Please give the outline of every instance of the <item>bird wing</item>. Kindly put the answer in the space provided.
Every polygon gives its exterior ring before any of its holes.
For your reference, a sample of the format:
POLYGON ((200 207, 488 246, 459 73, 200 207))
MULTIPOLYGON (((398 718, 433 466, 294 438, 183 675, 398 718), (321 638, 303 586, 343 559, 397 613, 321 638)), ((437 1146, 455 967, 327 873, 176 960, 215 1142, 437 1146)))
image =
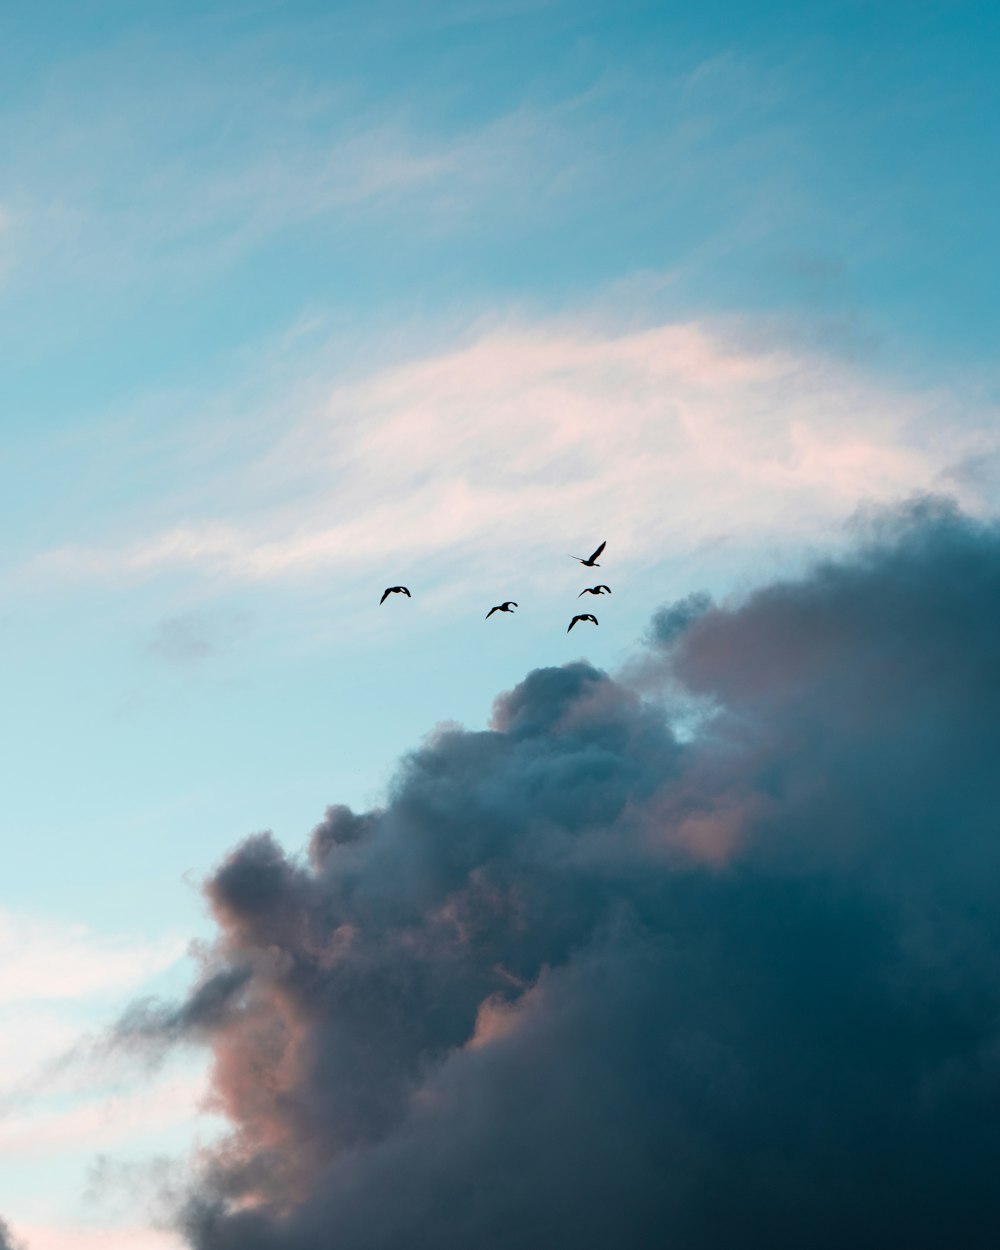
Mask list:
POLYGON ((592 593, 596 593, 590 588, 586 588, 578 594, 578 597, 582 597, 583 594, 592 593))
POLYGON ((492 614, 497 611, 500 610, 499 606, 493 606, 490 610, 486 615, 485 619, 489 619, 492 614))
POLYGON ((604 591, 610 595, 612 593, 610 587, 603 584, 595 588, 599 591, 604 591))
POLYGON ((395 589, 403 593, 408 597, 412 597, 408 588, 404 586, 401 586, 395 589))
POLYGON ((576 623, 584 618, 582 616, 576 615, 572 619, 567 629, 567 633, 570 632, 576 623))
POLYGON ((587 614, 586 619, 587 619, 596 625, 600 624, 599 623, 596 617, 592 614, 587 614))
POLYGON ((516 601, 506 601, 505 605, 508 609, 512 607, 517 607, 519 606, 516 601))
POLYGON ((597 559, 606 547, 606 541, 605 539, 589 558, 591 562, 597 559))
POLYGON ((386 599, 391 592, 391 588, 386 588, 380 600, 380 605, 384 603, 386 599))

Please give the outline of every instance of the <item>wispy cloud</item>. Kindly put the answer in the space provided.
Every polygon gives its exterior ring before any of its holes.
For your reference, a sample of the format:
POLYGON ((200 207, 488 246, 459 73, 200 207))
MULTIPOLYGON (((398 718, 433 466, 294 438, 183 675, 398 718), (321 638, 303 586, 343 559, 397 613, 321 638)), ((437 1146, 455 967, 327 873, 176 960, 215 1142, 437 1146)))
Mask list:
POLYGON ((80 1043, 98 1013, 109 1011, 122 995, 133 994, 184 957, 190 943, 172 934, 155 940, 96 933, 86 925, 0 910, 0 1088, 0 1134, 9 1128, 11 1108, 36 1108, 24 1114, 35 1116, 39 1099, 77 1096, 81 1091, 89 1097, 100 1097, 108 1076, 87 1063, 90 1051, 80 1043))
POLYGON ((162 620, 147 642, 146 649, 149 654, 170 664, 188 665, 202 662, 221 655, 236 636, 242 635, 249 625, 245 614, 231 612, 226 614, 190 611, 162 620))
POLYGON ((132 171, 128 193, 110 198, 106 190, 129 169, 129 153, 112 151, 105 156, 103 177, 95 179, 93 171, 63 169, 59 184, 48 186, 41 177, 21 193, 20 210, 12 220, 9 267, 25 266, 27 277, 41 264, 53 279, 52 260, 58 260, 58 278, 98 277, 104 285, 128 283, 152 272, 161 284, 199 279, 280 231, 323 216, 432 186, 453 170, 461 153, 433 148, 385 122, 362 132, 335 135, 321 142, 261 143, 260 149, 207 162, 199 152, 155 168, 132 171))
MULTIPOLYGON (((53 1223, 37 1223, 29 1214, 36 1210, 36 1178, 56 1168, 63 1177, 100 1147, 129 1152, 155 1149, 177 1132, 188 1138, 200 1112, 206 1082, 203 1063, 162 1066, 151 1081, 148 1065, 141 1070, 96 1051, 91 1039, 94 1026, 127 995, 135 994, 184 955, 189 943, 170 936, 152 940, 96 933, 87 926, 8 911, 0 912, 0 1153, 14 1193, 26 1192, 6 1209, 18 1247, 22 1242, 31 1250, 72 1250, 94 1246, 168 1248, 178 1242, 97 1219, 93 1210, 72 1221, 73 1193, 51 1196, 43 1209, 53 1223)), ((133 1193, 117 1217, 136 1222, 137 1199, 133 1193)))
POLYGON ((176 937, 166 937, 150 943, 99 935, 87 927, 18 914, 0 910, 0 1000, 8 1005, 50 1001, 80 1000, 129 991, 171 965, 183 955, 187 943, 176 937))
POLYGON ((342 82, 293 80, 272 65, 263 70, 251 45, 218 52, 209 68, 174 59, 166 48, 140 43, 130 50, 132 66, 124 73, 122 55, 81 58, 70 72, 64 65, 44 95, 0 121, 16 190, 4 209, 10 262, 28 283, 40 273, 55 284, 82 279, 124 288, 153 278, 161 290, 204 280, 282 233, 325 219, 359 227, 379 213, 408 233, 436 234, 462 220, 470 225, 497 194, 514 200, 529 185, 537 199, 578 163, 565 139, 574 105, 500 107, 475 123, 434 125, 407 105, 361 91, 345 72, 342 82), (186 81, 183 95, 175 90, 179 75, 186 81))
POLYGON ((67 1107, 44 1109, 33 1107, 5 1116, 0 1121, 0 1159, 23 1161, 32 1157, 52 1158, 150 1138, 171 1126, 193 1124, 205 1096, 204 1076, 174 1075, 157 1083, 119 1092, 96 1091, 67 1107))
MULTIPOLYGON (((238 582, 307 577, 336 568, 347 577, 375 562, 478 553, 501 567, 544 543, 560 550, 582 533, 614 531, 621 558, 641 565, 665 547, 688 550, 727 533, 741 543, 817 536, 866 501, 886 502, 932 486, 949 465, 992 444, 993 413, 967 413, 949 396, 908 392, 835 357, 773 344, 749 343, 737 327, 726 332, 702 323, 660 324, 624 332, 589 324, 552 321, 499 326, 454 349, 379 370, 348 384, 330 383, 324 396, 289 426, 283 406, 272 437, 251 462, 214 478, 215 516, 178 516, 176 523, 115 546, 66 545, 41 555, 35 570, 65 577, 135 578, 183 568, 238 582), (264 485, 281 502, 259 508, 264 485)), ((972 510, 985 504, 970 480, 954 487, 972 510)))
POLYGON ((18 1224, 18 1232, 28 1250, 181 1250, 186 1243, 175 1233, 157 1231, 140 1225, 119 1227, 42 1224, 22 1224, 18 1224))

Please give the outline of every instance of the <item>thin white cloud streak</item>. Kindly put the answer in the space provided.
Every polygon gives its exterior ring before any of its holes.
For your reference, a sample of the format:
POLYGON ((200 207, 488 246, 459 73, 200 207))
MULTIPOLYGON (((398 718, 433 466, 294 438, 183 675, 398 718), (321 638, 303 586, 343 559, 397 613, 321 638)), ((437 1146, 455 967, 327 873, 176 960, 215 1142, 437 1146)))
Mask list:
POLYGON ((0 1100, 6 1089, 25 1077, 26 1057, 32 1064, 42 1064, 68 1052, 79 1037, 81 1026, 65 1009, 59 1010, 22 1003, 6 1004, 0 1014, 0 1100))
POLYGON ((282 232, 323 218, 371 221, 372 214, 391 213, 409 238, 418 228, 434 233, 476 217, 500 195, 515 202, 530 185, 536 204, 545 187, 564 186, 583 138, 565 142, 576 100, 553 106, 508 109, 474 128, 424 126, 408 101, 393 105, 381 96, 359 96, 349 81, 306 83, 257 58, 251 47, 220 52, 208 71, 141 43, 63 66, 48 91, 16 113, 0 117, 0 141, 6 140, 14 193, 7 208, 8 266, 25 284, 42 274, 59 283, 76 278, 118 287, 153 277, 163 290, 179 283, 198 283, 282 232))
POLYGON ((183 1075, 163 1080, 151 1086, 145 1083, 140 1088, 112 1093, 105 1091, 68 1106, 49 1109, 34 1107, 4 1116, 0 1121, 0 1158, 20 1162, 33 1157, 53 1158, 60 1155, 74 1155, 109 1146, 135 1143, 176 1126, 193 1124, 201 1109, 206 1093, 204 1076, 183 1075))
MULTIPOLYGON (((461 151, 436 150, 385 124, 359 134, 333 137, 317 148, 267 150, 224 162, 221 168, 177 165, 138 176, 126 201, 107 203, 99 186, 74 186, 72 169, 58 186, 37 185, 25 192, 9 231, 8 272, 23 268, 28 276, 40 266, 51 274, 54 259, 62 276, 93 276, 104 284, 128 282, 153 271, 160 282, 203 280, 208 272, 236 259, 276 232, 343 209, 356 209, 400 194, 421 194, 455 171, 461 151)), ((108 161, 105 180, 112 182, 122 156, 108 161)))
POLYGON ((389 237, 417 245, 462 231, 488 238, 527 221, 557 223, 577 215, 582 204, 618 211, 622 187, 635 188, 635 200, 683 198, 710 170, 725 171, 725 186, 738 185, 741 216, 752 209, 773 228, 782 204, 760 166, 758 144, 745 149, 718 123, 774 97, 774 81, 731 55, 645 77, 607 66, 582 88, 573 74, 564 90, 502 97, 493 115, 471 126, 466 118, 414 107, 413 97, 359 89, 351 66, 339 65, 321 79, 291 74, 253 43, 222 47, 197 64, 161 42, 122 42, 58 68, 44 93, 0 122, 13 176, 17 268, 27 282, 41 273, 57 283, 79 278, 106 286, 128 286, 152 277, 164 291, 176 284, 200 283, 282 232, 324 219, 356 226, 384 214, 389 237), (649 133, 625 131, 621 103, 640 100, 663 121, 649 133), (752 183, 737 175, 752 160, 758 178, 752 183))
MULTIPOLYGON (((741 544, 817 540, 864 501, 885 502, 936 486, 949 466, 994 444, 994 413, 966 414, 943 394, 907 393, 835 358, 784 348, 753 346, 698 323, 660 325, 624 333, 554 322, 496 328, 456 350, 380 370, 349 384, 330 385, 326 399, 288 428, 287 418, 255 462, 215 481, 218 515, 179 521, 119 546, 68 545, 41 555, 35 570, 61 577, 130 579, 182 568, 238 582, 307 578, 336 570, 348 578, 371 566, 434 557, 475 557, 504 567, 614 535, 616 557, 637 567, 655 562, 661 550, 688 552, 724 534, 741 544), (280 504, 262 510, 248 502, 279 487, 288 484, 280 504)), ((963 504, 973 511, 986 505, 971 486, 959 487, 963 504)))
POLYGON ((178 1235, 138 1226, 107 1227, 99 1226, 90 1227, 46 1224, 18 1224, 14 1233, 29 1250, 184 1250, 185 1243, 178 1235))
POLYGON ((145 943, 98 935, 84 925, 70 924, 0 910, 0 999, 6 1006, 51 1000, 82 1000, 129 991, 173 964, 185 953, 187 943, 175 936, 145 943))
MULTIPOLYGON (((209 1140, 219 1128, 214 1116, 206 1112, 207 1074, 204 1061, 169 1066, 151 1079, 149 1069, 129 1073, 114 1064, 91 1062, 85 1054, 66 1068, 63 1057, 36 1088, 0 1107, 0 1165, 8 1178, 2 1205, 6 1217, 30 1250, 52 1247, 127 1246, 169 1247, 178 1243, 140 1227, 141 1220, 148 1224, 160 1193, 154 1180, 143 1179, 143 1160, 161 1159, 181 1145, 209 1140), (48 1170, 64 1175, 74 1172, 103 1152, 114 1152, 105 1157, 134 1173, 135 1183, 106 1211, 105 1194, 87 1189, 81 1207, 70 1192, 61 1193, 59 1201, 38 1206, 37 1180, 48 1170), (58 1210, 62 1222, 49 1224, 35 1223, 40 1210, 52 1218, 58 1210), (72 1213, 77 1208, 81 1215, 74 1221, 72 1213)), ((33 1015, 27 1014, 20 1037, 22 1068, 27 1051, 40 1064, 44 1058, 44 1038, 40 1050, 26 1034, 33 1015)))
POLYGON ((0 1143, 9 1123, 10 1107, 31 1106, 41 1097, 96 1092, 106 1077, 82 1057, 75 1062, 70 1060, 96 1012, 104 1013, 124 995, 132 993, 176 963, 188 951, 188 942, 174 935, 149 942, 96 933, 85 926, 0 909, 0 1143))

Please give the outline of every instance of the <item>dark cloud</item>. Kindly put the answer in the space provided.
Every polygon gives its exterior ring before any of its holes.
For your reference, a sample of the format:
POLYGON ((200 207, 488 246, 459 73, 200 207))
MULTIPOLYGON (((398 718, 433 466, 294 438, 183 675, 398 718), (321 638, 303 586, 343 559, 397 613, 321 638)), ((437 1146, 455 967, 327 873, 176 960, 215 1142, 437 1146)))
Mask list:
POLYGON ((337 846, 361 840, 373 832, 380 813, 357 814, 345 805, 333 805, 327 808, 324 818, 313 830, 309 843, 311 859, 315 868, 319 869, 337 846))
POLYGON ((239 845, 206 886, 221 932, 211 958, 235 980, 221 1010, 195 1011, 199 996, 161 1021, 165 1035, 184 1035, 184 1011, 213 1048, 215 1100, 235 1126, 178 1218, 196 1250, 491 1250, 561 1246, 698 1250, 993 1247, 1000 1210, 1000 910, 1000 533, 931 501, 871 524, 853 555, 725 606, 696 600, 657 619, 650 666, 704 709, 695 734, 678 739, 670 709, 584 663, 536 671, 498 701, 489 731, 444 730, 402 763, 384 810, 359 815, 333 807, 313 835, 310 860, 289 858, 266 833, 239 845))
POLYGON ((206 1035, 220 1025, 252 974, 250 967, 231 965, 209 975, 193 989, 186 1000, 179 1004, 168 1004, 152 998, 138 1000, 127 1009, 103 1045, 118 1048, 142 1050, 146 1048, 157 1054, 174 1042, 206 1035))
POLYGON ((704 592, 695 592, 658 610, 653 616, 647 640, 654 645, 667 646, 672 644, 699 618, 714 606, 711 596, 704 592))

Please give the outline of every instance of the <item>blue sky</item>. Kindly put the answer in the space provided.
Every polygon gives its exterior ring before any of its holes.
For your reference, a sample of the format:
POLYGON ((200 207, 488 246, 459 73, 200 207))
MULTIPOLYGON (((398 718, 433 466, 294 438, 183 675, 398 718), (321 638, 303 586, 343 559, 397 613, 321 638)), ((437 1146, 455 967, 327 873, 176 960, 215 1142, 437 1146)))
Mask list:
MULTIPOLYGON (((91 990, 10 991, 17 1021, 58 1017, 54 1044, 104 1017, 109 999, 191 972, 176 952, 207 929, 196 884, 239 836, 267 827, 294 850, 332 802, 377 803, 398 757, 442 719, 483 724, 494 696, 534 665, 578 658, 620 667, 658 605, 702 587, 726 595, 839 543, 855 509, 928 489, 950 491, 975 513, 994 513, 999 470, 994 352, 997 330, 997 7, 974 3, 676 4, 449 0, 441 4, 8 4, 0 17, 0 534, 0 635, 5 656, 5 912, 19 925, 48 925, 38 951, 86 931, 96 966, 122 942, 138 951, 136 966, 91 990), (581 578, 567 556, 607 540, 603 577, 615 589, 591 635, 563 633, 581 578), (488 606, 509 596, 523 604, 518 616, 481 621, 488 606), (385 584, 411 583, 413 603, 376 603, 385 584)), ((86 1148, 63 1154, 55 1247, 84 1245, 86 1148)), ((43 1226, 55 1154, 0 1188, 0 1212, 30 1228, 43 1226)))

